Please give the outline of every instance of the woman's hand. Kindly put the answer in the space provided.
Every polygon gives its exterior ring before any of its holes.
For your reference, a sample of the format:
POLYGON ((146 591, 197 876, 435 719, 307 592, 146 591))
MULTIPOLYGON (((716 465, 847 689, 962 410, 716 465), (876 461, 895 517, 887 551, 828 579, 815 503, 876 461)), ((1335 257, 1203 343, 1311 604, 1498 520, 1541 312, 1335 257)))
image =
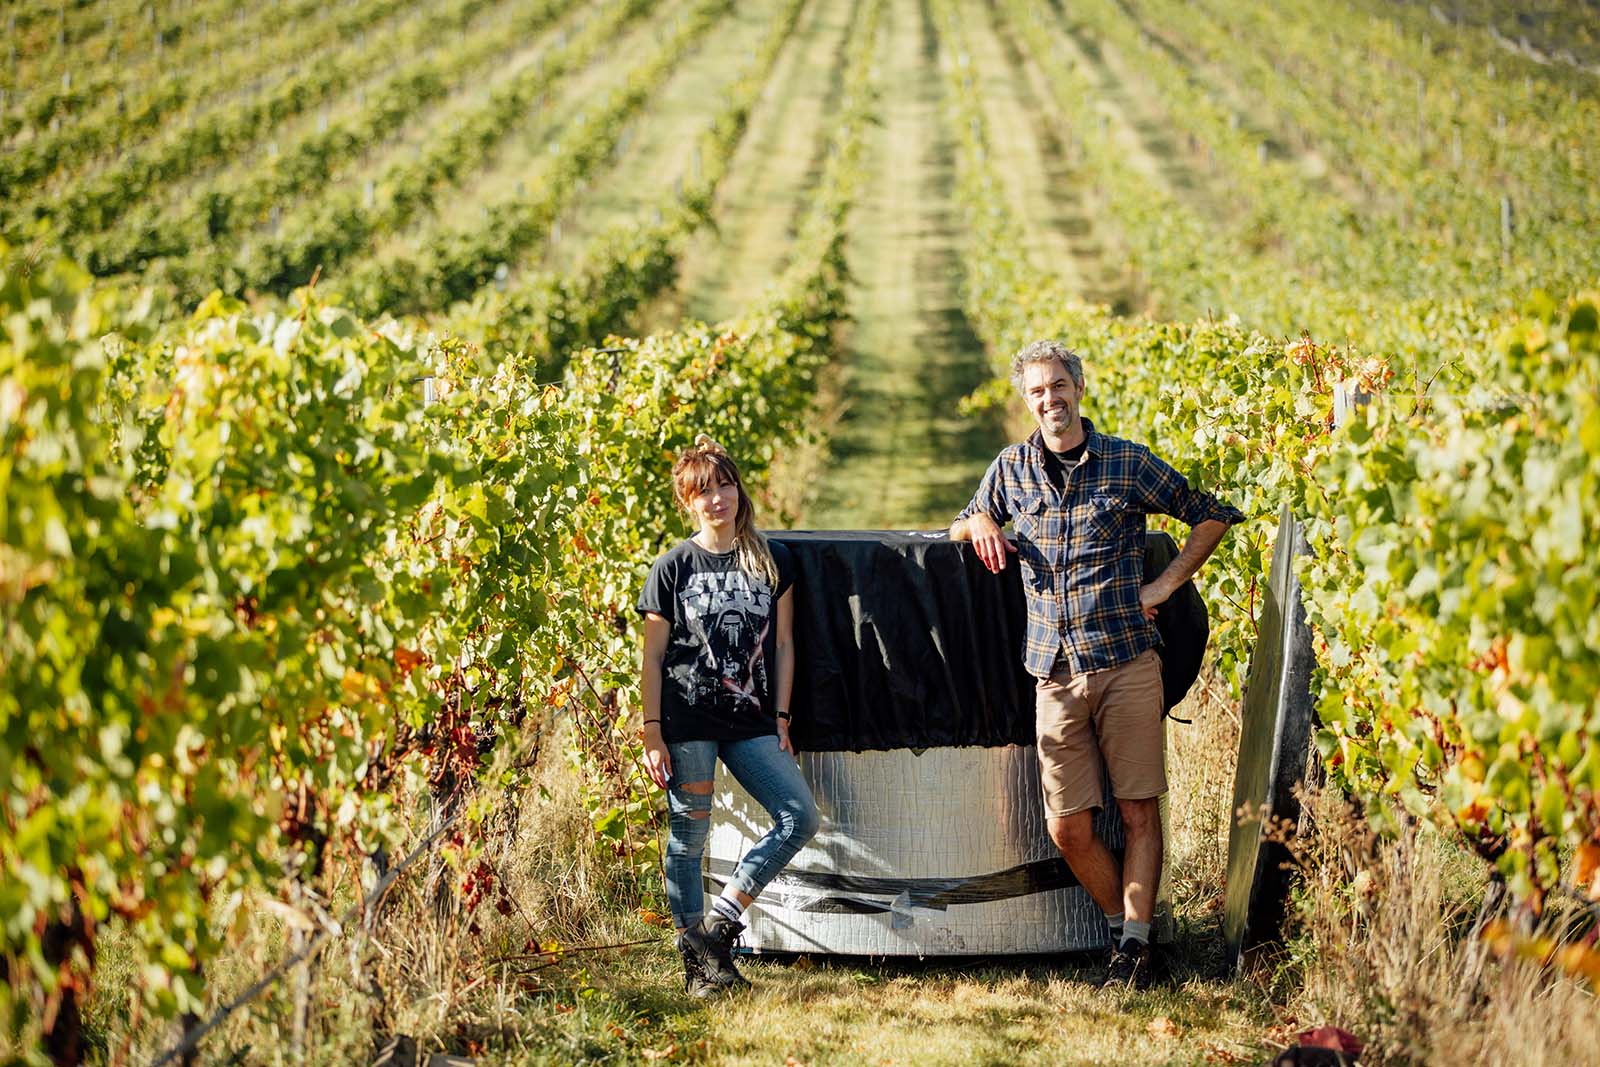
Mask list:
POLYGON ((643 735, 645 768, 652 781, 660 788, 666 789, 671 775, 671 759, 666 745, 662 738, 660 724, 652 722, 645 725, 643 735))
POLYGON ((788 719, 780 718, 776 720, 777 734, 779 740, 780 750, 792 755, 796 754, 794 746, 790 737, 790 723, 788 719))

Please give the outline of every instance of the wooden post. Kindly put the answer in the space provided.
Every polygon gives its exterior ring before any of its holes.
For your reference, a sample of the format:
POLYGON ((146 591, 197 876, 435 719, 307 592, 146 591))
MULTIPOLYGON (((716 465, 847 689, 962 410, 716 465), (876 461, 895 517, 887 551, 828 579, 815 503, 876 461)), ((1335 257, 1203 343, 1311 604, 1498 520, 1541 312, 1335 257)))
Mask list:
POLYGON ((1418 75, 1416 86, 1417 108, 1417 138, 1419 154, 1425 153, 1425 149, 1427 133, 1426 108, 1426 80, 1418 75))
POLYGON ((1502 195, 1500 205, 1500 225, 1503 261, 1508 264, 1511 256, 1514 240, 1515 225, 1513 204, 1509 195, 1502 195))
MULTIPOLYGON (((310 1018, 310 986, 313 963, 309 961, 304 965, 297 968, 291 981, 291 1012, 288 1057, 292 1064, 304 1064, 306 1057, 306 1042, 310 1018)), ((304 924, 297 922, 289 933, 288 946, 291 955, 295 955, 305 950, 311 933, 304 924)))

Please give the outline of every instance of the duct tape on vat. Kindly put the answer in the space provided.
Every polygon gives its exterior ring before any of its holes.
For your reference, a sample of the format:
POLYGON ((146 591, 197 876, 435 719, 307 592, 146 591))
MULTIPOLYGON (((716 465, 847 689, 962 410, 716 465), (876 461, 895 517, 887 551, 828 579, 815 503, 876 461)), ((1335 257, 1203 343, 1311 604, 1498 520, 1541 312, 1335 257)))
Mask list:
MULTIPOLYGON (((750 908, 744 944, 753 951, 875 955, 955 956, 1082 951, 1105 946, 1104 917, 1062 862, 1046 831, 1033 733, 1033 679, 1022 670, 1023 600, 1017 567, 992 576, 966 546, 922 533, 830 532, 776 534, 796 556, 795 626, 800 661, 792 703, 801 767, 822 812, 822 830, 750 908)), ((707 891, 720 892, 741 856, 771 823, 766 814, 724 770, 719 770, 706 867, 707 891)), ((1190 584, 1158 620, 1164 643, 1169 708, 1193 682, 1206 639, 1204 605, 1190 584)), ((1109 793, 1094 825, 1109 847, 1120 852, 1123 830, 1109 793)), ((1146 573, 1158 573, 1177 551, 1169 536, 1149 535, 1146 573)))

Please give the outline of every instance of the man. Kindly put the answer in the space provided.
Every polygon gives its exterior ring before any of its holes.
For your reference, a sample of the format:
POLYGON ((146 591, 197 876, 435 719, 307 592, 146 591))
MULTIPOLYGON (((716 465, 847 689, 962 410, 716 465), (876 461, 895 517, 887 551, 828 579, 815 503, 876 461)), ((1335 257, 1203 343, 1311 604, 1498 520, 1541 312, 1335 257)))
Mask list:
POLYGON ((1027 606, 1025 667, 1036 679, 1036 725, 1047 822, 1052 839, 1076 877, 1107 916, 1114 946, 1105 983, 1147 988, 1151 982, 1150 927, 1164 850, 1158 800, 1166 791, 1161 669, 1153 620, 1158 607, 1197 571, 1241 513, 1190 487, 1184 478, 1144 446, 1099 432, 1079 411, 1085 388, 1081 358, 1060 342, 1045 340, 1029 344, 1014 357, 1011 374, 1039 428, 1025 442, 1007 447, 990 466, 970 503, 950 527, 952 540, 971 540, 981 561, 995 574, 1007 565, 1007 553, 1019 555, 1027 606), (1192 526, 1179 555, 1154 582, 1143 584, 1145 515, 1168 514, 1192 526), (1092 830, 1093 813, 1102 805, 1103 769, 1108 772, 1126 831, 1125 853, 1121 865, 1092 830), (1007 520, 1015 527, 1015 548, 1000 531, 1007 520))

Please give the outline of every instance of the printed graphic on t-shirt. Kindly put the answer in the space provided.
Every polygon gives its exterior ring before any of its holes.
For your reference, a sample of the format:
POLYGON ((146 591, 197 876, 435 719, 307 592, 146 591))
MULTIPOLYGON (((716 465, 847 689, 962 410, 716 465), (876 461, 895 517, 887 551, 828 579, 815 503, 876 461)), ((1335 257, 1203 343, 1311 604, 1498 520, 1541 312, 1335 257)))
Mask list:
POLYGON ((690 703, 759 711, 767 685, 767 671, 762 647, 770 624, 771 591, 766 583, 739 570, 691 573, 677 599, 685 635, 673 637, 673 644, 691 661, 679 661, 667 673, 690 703))

